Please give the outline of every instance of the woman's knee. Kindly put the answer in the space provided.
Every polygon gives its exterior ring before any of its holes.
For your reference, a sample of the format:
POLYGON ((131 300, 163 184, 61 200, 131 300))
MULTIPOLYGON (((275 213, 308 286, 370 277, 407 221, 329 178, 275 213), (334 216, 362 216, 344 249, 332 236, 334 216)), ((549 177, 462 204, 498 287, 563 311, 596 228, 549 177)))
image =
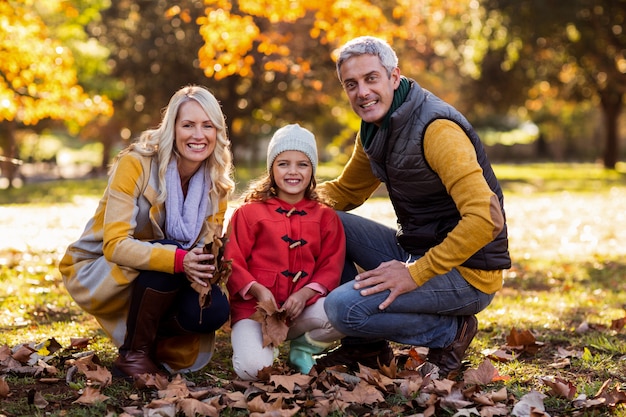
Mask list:
POLYGON ((181 326, 188 331, 198 333, 207 333, 215 331, 224 325, 229 320, 230 309, 227 297, 221 292, 219 288, 213 287, 211 295, 211 302, 209 306, 201 309, 199 304, 197 292, 191 290, 189 293, 181 294, 178 316, 181 326))
POLYGON ((168 273, 157 271, 141 271, 133 283, 137 286, 144 289, 148 288, 163 292, 167 292, 178 291, 181 287, 180 281, 173 275, 168 273))

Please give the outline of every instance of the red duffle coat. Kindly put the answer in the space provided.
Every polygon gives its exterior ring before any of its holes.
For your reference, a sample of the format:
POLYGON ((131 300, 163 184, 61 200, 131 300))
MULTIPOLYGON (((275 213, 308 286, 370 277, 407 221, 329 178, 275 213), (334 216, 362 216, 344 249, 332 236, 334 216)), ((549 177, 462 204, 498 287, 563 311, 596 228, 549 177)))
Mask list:
MULTIPOLYGON (((225 249, 225 259, 232 259, 232 273, 227 284, 231 302, 231 325, 242 319, 250 317, 256 310, 257 300, 250 296, 244 297, 240 292, 249 287, 252 282, 258 282, 271 290, 279 307, 291 294, 308 285, 314 289, 324 289, 327 293, 338 286, 345 259, 345 237, 342 224, 334 210, 329 207, 314 201, 304 199, 294 205, 285 202, 277 198, 273 198, 265 202, 249 202, 235 210, 230 221, 231 229, 229 241, 225 249)), ((308 306, 326 293, 320 293, 308 301, 308 306)))

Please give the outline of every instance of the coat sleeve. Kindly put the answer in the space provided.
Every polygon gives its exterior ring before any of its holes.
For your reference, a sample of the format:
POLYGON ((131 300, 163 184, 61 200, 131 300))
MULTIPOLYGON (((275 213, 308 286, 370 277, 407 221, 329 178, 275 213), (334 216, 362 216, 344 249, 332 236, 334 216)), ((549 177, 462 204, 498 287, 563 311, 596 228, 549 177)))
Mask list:
POLYGON ((145 172, 140 161, 132 155, 126 155, 120 159, 117 167, 113 173, 109 186, 109 195, 103 225, 103 252, 106 259, 120 266, 133 268, 139 270, 152 270, 170 273, 174 273, 176 247, 172 245, 153 244, 148 241, 139 240, 134 237, 139 209, 139 199, 143 191, 141 185, 150 172, 145 172))
POLYGON ((357 135, 353 152, 350 158, 339 177, 333 180, 322 183, 318 186, 318 190, 324 193, 332 200, 334 208, 338 210, 345 211, 351 210, 363 204, 372 194, 377 189, 381 182, 372 172, 369 160, 363 148, 359 135, 357 135))
POLYGON ((434 276, 445 273, 460 265, 481 248, 493 240, 500 232, 504 224, 504 219, 498 198, 488 186, 477 160, 476 152, 465 134, 455 123, 445 120, 433 122, 426 132, 424 143, 425 156, 434 171, 438 174, 457 207, 462 218, 447 235, 443 241, 429 250, 423 257, 408 266, 415 283, 421 285, 434 276))
POLYGON ((247 223, 245 215, 245 205, 235 210, 230 220, 230 236, 225 249, 224 258, 232 260, 232 272, 227 283, 227 288, 230 294, 234 294, 238 293, 245 287, 256 280, 254 276, 248 271, 248 260, 255 242, 255 235, 254 226, 247 223))

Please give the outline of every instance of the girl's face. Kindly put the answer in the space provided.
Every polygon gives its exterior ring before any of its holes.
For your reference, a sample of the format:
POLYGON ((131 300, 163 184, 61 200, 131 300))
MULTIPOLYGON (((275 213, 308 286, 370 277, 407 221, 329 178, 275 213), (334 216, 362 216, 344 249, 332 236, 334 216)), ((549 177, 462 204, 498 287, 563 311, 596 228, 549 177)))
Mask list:
POLYGON ((191 176, 199 168, 203 161, 210 157, 216 147, 217 135, 217 130, 199 103, 194 100, 190 100, 180 105, 175 127, 175 145, 180 157, 178 163, 178 167, 182 178, 185 176, 191 176))
POLYGON ((308 157, 302 152, 290 150, 291 151, 285 151, 279 154, 274 161, 272 167, 272 174, 277 187, 277 197, 286 202, 294 204, 302 199, 312 179, 312 164, 308 157))

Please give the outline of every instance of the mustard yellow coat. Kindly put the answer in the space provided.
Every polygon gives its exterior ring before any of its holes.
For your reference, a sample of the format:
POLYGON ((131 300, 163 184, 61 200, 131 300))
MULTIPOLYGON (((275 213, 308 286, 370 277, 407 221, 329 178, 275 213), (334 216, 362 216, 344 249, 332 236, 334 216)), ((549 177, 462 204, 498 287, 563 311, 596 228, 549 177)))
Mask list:
MULTIPOLYGON (((94 215, 87 224, 80 238, 69 246, 59 266, 67 290, 78 305, 87 312, 94 316, 115 345, 119 347, 123 343, 130 300, 131 284, 142 269, 174 273, 176 246, 150 243, 150 241, 164 239, 165 205, 156 201, 159 191, 156 159, 131 152, 122 157, 110 177, 108 185, 94 215)), ((209 362, 214 349, 215 334, 207 334, 166 339, 157 346, 157 358, 171 370, 178 371, 199 370, 209 362)), ((203 245, 205 241, 212 241, 214 234, 221 234, 227 203, 225 199, 220 201, 217 213, 212 215, 208 212, 195 246, 203 245)))

